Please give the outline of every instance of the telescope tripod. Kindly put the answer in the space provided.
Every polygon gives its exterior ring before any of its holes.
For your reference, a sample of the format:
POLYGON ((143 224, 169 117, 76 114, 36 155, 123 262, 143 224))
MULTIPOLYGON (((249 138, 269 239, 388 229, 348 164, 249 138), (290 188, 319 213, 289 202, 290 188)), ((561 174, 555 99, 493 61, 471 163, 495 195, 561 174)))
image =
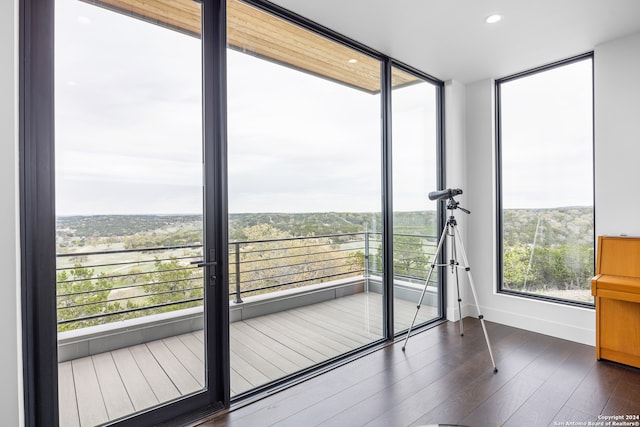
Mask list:
POLYGON ((417 307, 413 320, 406 336, 402 351, 405 351, 407 343, 423 301, 427 287, 433 272, 436 267, 451 267, 451 273, 455 275, 458 306, 460 314, 460 335, 464 336, 461 307, 461 303, 458 270, 463 269, 467 272, 469 283, 478 313, 478 318, 480 321, 491 360, 494 369, 494 373, 498 371, 496 366, 491 347, 483 316, 480 312, 477 295, 466 254, 453 211, 459 209, 468 214, 471 212, 459 206, 459 202, 455 201, 453 197, 449 197, 447 204, 447 209, 450 213, 442 233, 426 280, 417 307), (440 254, 444 247, 444 241, 449 236, 451 251, 451 257, 448 263, 442 264, 437 263, 440 254), (457 258, 457 243, 459 243, 460 253, 462 259, 463 265, 460 265, 457 258))

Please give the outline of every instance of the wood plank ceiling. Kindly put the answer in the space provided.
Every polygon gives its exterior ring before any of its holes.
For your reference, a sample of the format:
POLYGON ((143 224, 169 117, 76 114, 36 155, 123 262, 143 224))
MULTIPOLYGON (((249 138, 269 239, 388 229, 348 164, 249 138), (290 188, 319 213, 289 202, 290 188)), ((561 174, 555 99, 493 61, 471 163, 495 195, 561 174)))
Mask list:
MULTIPOLYGON (((228 44, 230 48, 256 56, 372 93, 378 93, 380 89, 380 62, 362 53, 248 5, 238 0, 227 0, 227 32, 228 44)), ((192 0, 84 0, 93 4, 194 36, 199 37, 201 28, 200 4, 192 0)), ((412 75, 393 68, 392 83, 394 87, 409 84, 419 80, 412 75)))

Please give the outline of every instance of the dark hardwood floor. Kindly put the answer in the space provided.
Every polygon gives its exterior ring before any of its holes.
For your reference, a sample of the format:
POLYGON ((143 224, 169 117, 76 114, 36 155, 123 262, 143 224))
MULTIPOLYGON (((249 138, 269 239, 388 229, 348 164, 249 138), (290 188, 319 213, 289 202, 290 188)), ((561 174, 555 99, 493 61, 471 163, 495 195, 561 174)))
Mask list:
POLYGON ((476 427, 489 426, 533 426, 590 425, 599 421, 603 427, 607 421, 598 415, 640 415, 640 370, 602 361, 597 361, 592 347, 498 324, 486 322, 499 372, 494 374, 478 319, 465 318, 465 337, 459 336, 457 323, 448 322, 410 338, 405 353, 401 349, 402 343, 394 344, 321 375, 252 403, 237 408, 200 423, 199 427, 246 426, 417 426, 435 424, 458 424, 476 427))

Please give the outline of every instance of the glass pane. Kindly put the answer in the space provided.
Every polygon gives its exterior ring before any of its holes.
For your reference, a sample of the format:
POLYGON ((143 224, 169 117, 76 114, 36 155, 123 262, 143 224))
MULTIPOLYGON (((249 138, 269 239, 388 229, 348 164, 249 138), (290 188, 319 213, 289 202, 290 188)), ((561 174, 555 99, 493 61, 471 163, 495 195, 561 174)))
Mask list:
POLYGON ((232 0, 228 4, 229 47, 228 54, 228 152, 229 182, 231 386, 233 396, 341 355, 382 337, 381 263, 377 261, 381 238, 380 206, 381 202, 380 63, 376 60, 241 3, 232 0))
MULTIPOLYGON (((426 283, 427 288, 416 321, 416 325, 440 316, 440 301, 437 270, 431 275, 428 285, 426 282, 430 265, 436 250, 439 231, 437 229, 437 202, 427 199, 428 192, 437 190, 437 88, 427 81, 417 80, 410 84, 395 85, 392 94, 393 150, 393 199, 394 309, 394 330, 397 332, 408 329, 416 312, 416 307, 426 283)), ((393 70, 395 84, 395 76, 411 75, 398 69, 393 70)))
POLYGON ((500 87, 501 119, 503 276, 502 289, 575 301, 592 303, 591 280, 594 273, 593 156, 592 119, 592 60, 588 59, 503 83, 500 87))
MULTIPOLYGON (((201 41, 180 28, 156 25, 161 18, 138 9, 138 19, 108 9, 75 0, 56 0, 55 90, 56 94, 56 154, 57 286, 60 426, 96 425, 172 401, 205 389, 205 354, 203 342, 203 272, 189 263, 202 257, 202 174, 201 41)), ((190 2, 175 2, 173 11, 184 9, 199 26, 200 5, 190 2)), ((156 10, 162 2, 147 1, 146 8, 156 10)))

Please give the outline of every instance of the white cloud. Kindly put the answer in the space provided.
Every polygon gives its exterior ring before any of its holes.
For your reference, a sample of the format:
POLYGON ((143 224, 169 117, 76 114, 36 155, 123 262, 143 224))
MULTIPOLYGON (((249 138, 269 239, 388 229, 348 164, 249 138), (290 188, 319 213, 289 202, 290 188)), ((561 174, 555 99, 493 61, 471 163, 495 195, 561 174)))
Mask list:
MULTIPOLYGON (((152 213, 201 212, 202 148, 201 56, 200 40, 81 2, 60 0, 56 4, 56 112, 57 204, 59 213, 152 213)), ((228 96, 229 204, 232 212, 380 211, 381 207, 381 96, 374 95, 234 51, 229 51, 228 96)), ((434 209, 425 194, 435 189, 435 92, 430 84, 394 90, 394 204, 397 210, 434 209)))

